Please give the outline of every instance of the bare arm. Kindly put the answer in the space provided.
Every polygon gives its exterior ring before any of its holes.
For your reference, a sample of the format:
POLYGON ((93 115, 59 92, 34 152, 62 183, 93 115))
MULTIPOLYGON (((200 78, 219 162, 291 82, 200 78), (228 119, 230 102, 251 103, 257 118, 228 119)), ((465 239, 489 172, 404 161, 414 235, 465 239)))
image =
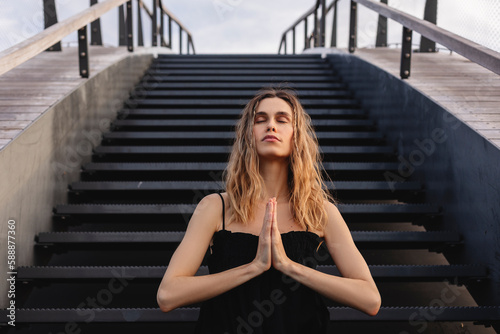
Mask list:
POLYGON ((353 242, 351 234, 345 222, 336 206, 329 202, 327 204, 328 221, 325 227, 325 242, 334 261, 343 277, 326 274, 290 260, 286 257, 277 228, 277 224, 273 224, 272 234, 273 244, 273 266, 292 278, 329 298, 340 303, 357 309, 369 315, 376 315, 381 305, 381 297, 371 275, 368 267, 364 259, 353 242))
POLYGON ((222 204, 215 193, 203 198, 197 206, 190 220, 184 237, 172 257, 157 292, 157 301, 161 311, 168 312, 178 307, 206 300, 221 294, 259 275, 271 267, 271 258, 270 249, 271 245, 270 230, 271 208, 269 204, 266 208, 265 220, 260 234, 264 236, 259 239, 259 244, 255 260, 250 263, 219 273, 201 276, 194 276, 201 264, 212 237, 221 218, 222 204))

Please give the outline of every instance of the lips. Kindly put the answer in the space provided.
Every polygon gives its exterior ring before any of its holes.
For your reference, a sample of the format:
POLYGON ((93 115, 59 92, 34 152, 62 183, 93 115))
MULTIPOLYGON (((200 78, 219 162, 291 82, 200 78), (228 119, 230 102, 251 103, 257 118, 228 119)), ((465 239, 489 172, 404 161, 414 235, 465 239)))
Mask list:
POLYGON ((276 136, 270 135, 268 135, 264 137, 263 140, 264 141, 268 139, 273 139, 279 141, 279 140, 276 136))

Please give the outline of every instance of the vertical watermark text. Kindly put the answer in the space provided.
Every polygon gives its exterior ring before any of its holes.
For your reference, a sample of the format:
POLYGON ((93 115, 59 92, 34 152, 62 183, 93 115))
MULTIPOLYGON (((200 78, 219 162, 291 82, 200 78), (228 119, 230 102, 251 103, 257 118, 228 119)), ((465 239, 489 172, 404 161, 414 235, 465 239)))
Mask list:
POLYGON ((15 240, 16 230, 16 221, 11 219, 7 223, 8 228, 7 233, 7 273, 8 289, 7 296, 9 301, 7 309, 8 310, 7 317, 9 319, 8 324, 11 326, 15 326, 16 314, 15 296, 16 290, 16 244, 15 240))

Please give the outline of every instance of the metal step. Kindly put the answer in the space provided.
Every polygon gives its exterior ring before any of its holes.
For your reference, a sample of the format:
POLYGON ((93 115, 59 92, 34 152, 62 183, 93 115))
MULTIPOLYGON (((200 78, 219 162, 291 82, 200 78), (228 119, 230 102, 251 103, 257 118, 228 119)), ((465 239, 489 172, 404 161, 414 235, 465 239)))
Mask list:
MULTIPOLYGON (((195 322, 199 315, 199 308, 179 308, 170 312, 166 313, 157 308, 103 308, 81 309, 70 308, 60 309, 33 309, 17 308, 16 313, 16 323, 88 323, 90 313, 93 323, 174 322, 195 322)), ((500 321, 500 307, 496 306, 446 307, 406 307, 381 307, 376 316, 370 316, 352 308, 346 307, 329 307, 330 321, 366 321, 370 322, 389 321, 397 321, 406 322, 410 319, 415 322, 440 321, 456 321, 463 322, 472 321, 490 324, 500 321)), ((7 320, 8 310, 0 310, 0 317, 5 323, 7 320)))
MULTIPOLYGON (((89 162, 82 165, 82 170, 89 172, 110 171, 114 172, 119 171, 145 171, 149 172, 156 171, 162 172, 181 171, 211 171, 218 172, 223 170, 227 167, 227 162, 168 162, 162 163, 140 162, 136 163, 132 162, 89 162)), ((394 171, 398 169, 399 164, 394 162, 323 162, 323 165, 326 170, 339 171, 359 171, 363 172, 378 171, 394 171)))
MULTIPOLYGON (((108 132, 103 134, 103 139, 128 139, 138 141, 147 139, 154 140, 158 145, 158 140, 169 140, 171 144, 173 139, 194 140, 200 143, 200 141, 204 142, 207 140, 222 140, 226 141, 233 140, 235 136, 234 132, 223 131, 219 132, 211 132, 207 131, 199 132, 188 132, 184 131, 180 132, 163 132, 157 131, 153 132, 149 131, 116 131, 114 132, 108 132)), ((320 140, 329 139, 348 140, 353 142, 361 140, 381 140, 385 137, 379 132, 346 132, 316 131, 316 137, 320 140)), ((122 123, 118 123, 117 126, 121 126, 122 123)), ((160 122, 159 120, 155 122, 160 122)))
POLYGON ((165 69, 159 69, 151 68, 146 71, 146 75, 161 76, 201 76, 199 75, 208 76, 269 76, 269 77, 282 75, 297 76, 312 76, 317 75, 321 76, 328 75, 334 75, 335 72, 330 68, 324 69, 306 69, 308 70, 284 68, 284 69, 275 68, 271 69, 246 69, 242 68, 226 69, 190 69, 186 68, 182 69, 173 68, 165 69))
MULTIPOLYGON (((208 117, 229 116, 232 118, 237 119, 242 112, 242 108, 234 108, 216 109, 208 108, 204 109, 196 108, 157 108, 153 109, 149 108, 137 108, 135 109, 123 109, 118 112, 118 119, 131 116, 140 117, 150 117, 154 116, 155 119, 162 119, 159 117, 173 116, 195 117, 199 119, 205 119, 208 117)), ((366 117, 366 113, 363 109, 349 108, 337 108, 333 109, 317 108, 308 108, 307 113, 314 119, 319 116, 326 116, 332 119, 341 117, 346 118, 355 118, 366 117)))
POLYGON ((296 61, 300 62, 307 61, 326 61, 318 54, 303 54, 289 55, 267 54, 208 54, 186 55, 158 54, 158 58, 154 61, 202 61, 213 60, 226 62, 231 60, 243 62, 256 61, 261 62, 266 60, 279 62, 290 61, 296 61))
MULTIPOLYGON (((148 180, 152 181, 161 180, 208 180, 221 179, 223 170, 227 167, 227 162, 200 162, 92 162, 84 164, 81 168, 82 172, 81 176, 81 180, 90 181, 102 180, 106 181, 115 180, 140 180, 144 181, 148 180)), ((399 163, 394 162, 322 162, 326 172, 336 180, 350 179, 353 180, 386 180, 384 174, 390 172, 397 175, 399 163)))
MULTIPOLYGON (((190 98, 194 99, 203 98, 207 98, 211 99, 216 98, 229 98, 233 99, 237 98, 250 100, 257 92, 257 90, 136 90, 131 93, 132 98, 136 97, 141 98, 190 98)), ((322 90, 318 91, 314 90, 301 90, 300 93, 299 98, 303 99, 306 98, 312 99, 317 98, 348 97, 350 98, 352 94, 347 90, 322 90)))
MULTIPOLYGON (((115 215, 117 214, 126 215, 191 215, 196 207, 196 204, 59 204, 54 209, 54 214, 67 216, 68 215, 115 215)), ((435 215, 439 214, 439 206, 430 204, 339 204, 337 207, 345 218, 350 217, 352 222, 357 215, 370 217, 373 222, 378 215, 387 218, 394 216, 394 218, 407 219, 422 215, 435 215)))
POLYGON ((143 77, 143 82, 214 82, 237 83, 258 82, 266 85, 273 84, 282 84, 289 81, 294 82, 310 82, 314 83, 325 82, 339 82, 341 81, 340 77, 324 74, 326 75, 318 75, 314 76, 310 75, 277 75, 269 76, 265 75, 257 76, 223 76, 215 75, 211 76, 207 75, 175 76, 167 75, 163 76, 159 75, 150 75, 148 74, 143 77))
MULTIPOLYGON (((183 89, 194 89, 198 90, 209 89, 214 90, 212 89, 234 90, 241 89, 245 90, 252 89, 258 90, 269 84, 268 78, 260 82, 256 81, 248 82, 231 83, 231 86, 226 83, 208 82, 164 82, 158 81, 148 82, 143 80, 137 85, 136 89, 164 89, 162 90, 174 89, 178 90, 183 89)), ((299 90, 306 89, 323 90, 342 89, 346 89, 346 85, 341 82, 287 82, 280 85, 282 86, 299 90)))
MULTIPOLYGON (((97 154, 126 154, 130 155, 151 154, 221 154, 228 155, 231 151, 231 146, 98 146, 93 150, 97 154)), ((387 146, 320 146, 319 151, 324 154, 391 154, 395 153, 394 148, 387 146)))
MULTIPOLYGON (((218 120, 206 119, 197 120, 189 119, 173 119, 171 120, 114 120, 111 124, 116 127, 126 127, 124 126, 132 127, 136 126, 156 128, 157 127, 180 127, 182 126, 194 128, 201 130, 205 127, 211 128, 216 127, 226 127, 229 129, 236 125, 236 120, 230 120, 222 119, 218 120)), ((312 125, 317 128, 324 127, 373 127, 376 123, 372 120, 367 119, 361 120, 317 120, 312 120, 312 125)), ((212 131, 212 133, 217 134, 212 131)))
MULTIPOLYGON (((175 106, 184 106, 211 107, 215 106, 220 107, 238 107, 242 108, 247 104, 248 99, 195 99, 146 99, 139 98, 135 99, 131 99, 126 101, 126 106, 146 107, 154 107, 156 106, 164 108, 169 108, 175 106)), ((311 106, 344 107, 355 107, 359 106, 356 100, 349 98, 332 98, 330 99, 302 99, 301 102, 303 106, 307 108, 311 106)))
MULTIPOLYGON (((185 232, 169 232, 155 231, 153 232, 43 232, 38 234, 35 239, 38 246, 48 247, 53 246, 62 247, 87 246, 95 249, 100 246, 112 247, 116 246, 132 247, 148 245, 158 245, 163 247, 167 244, 171 244, 174 246, 181 242, 185 232)), ((407 248, 411 249, 424 248, 439 246, 443 247, 460 243, 461 240, 458 232, 450 231, 350 231, 354 241, 358 247, 369 248, 385 248, 400 249, 407 248)))
POLYGON ((300 62, 288 63, 263 62, 253 63, 229 62, 218 63, 210 62, 189 63, 183 62, 177 62, 173 63, 165 62, 153 62, 150 68, 153 69, 162 69, 166 70, 171 69, 184 69, 195 70, 218 69, 233 69, 237 70, 246 69, 244 70, 250 69, 261 70, 265 69, 270 70, 284 69, 299 70, 307 70, 305 71, 316 69, 331 70, 331 66, 325 62, 312 62, 304 63, 300 62))
MULTIPOLYGON (((23 281, 28 280, 80 280, 122 278, 145 279, 153 279, 157 280, 162 278, 167 268, 166 266, 49 266, 17 267, 17 280, 23 281)), ((487 277, 487 268, 481 265, 369 265, 370 272, 375 280, 380 281, 402 281, 425 282, 436 281, 470 278, 478 279, 487 277)), ((318 271, 332 275, 342 276, 336 266, 329 266, 321 265, 316 267, 318 271)), ((208 267, 202 265, 196 273, 197 276, 209 274, 208 267)))
MULTIPOLYGON (((94 182, 74 182, 69 185, 69 189, 76 192, 93 191, 114 191, 118 190, 129 191, 135 191, 140 192, 154 190, 169 191, 190 190, 203 189, 207 191, 215 191, 225 187, 224 182, 220 181, 173 181, 112 181, 108 182, 102 181, 94 182)), ((336 182, 325 181, 327 189, 346 190, 376 191, 387 190, 397 190, 418 191, 422 190, 422 186, 420 182, 409 181, 394 184, 392 189, 388 182, 376 181, 334 181, 336 182)))

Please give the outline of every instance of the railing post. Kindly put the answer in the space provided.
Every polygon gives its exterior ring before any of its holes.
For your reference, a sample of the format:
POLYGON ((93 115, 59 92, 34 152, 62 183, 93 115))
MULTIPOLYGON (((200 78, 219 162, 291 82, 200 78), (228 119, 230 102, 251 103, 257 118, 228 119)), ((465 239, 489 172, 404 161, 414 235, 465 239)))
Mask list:
POLYGON ((337 45, 337 7, 338 1, 336 0, 335 1, 333 9, 333 19, 332 28, 331 43, 331 47, 336 47, 337 45))
MULTIPOLYGON (((426 0, 425 8, 424 13, 424 20, 428 21, 435 24, 437 23, 437 0, 426 0)), ((436 52, 436 43, 423 36, 422 35, 420 42, 420 47, 419 52, 436 52)))
POLYGON ((403 80, 410 76, 411 66, 411 57, 412 49, 411 51, 412 43, 412 30, 403 26, 403 31, 401 57, 400 72, 400 76, 403 80))
POLYGON ((84 26, 78 30, 79 57, 79 62, 80 74, 82 78, 88 78, 89 76, 89 62, 88 53, 87 30, 87 26, 84 26))
POLYGON ((314 45, 315 47, 319 46, 318 33, 318 10, 316 9, 314 13, 314 32, 313 37, 314 35, 314 45))
POLYGON ((308 37, 308 18, 307 16, 304 20, 304 50, 309 48, 308 37))
POLYGON ((170 16, 168 18, 168 29, 169 39, 168 46, 171 50, 172 48, 172 20, 170 16))
POLYGON ((296 40, 295 42, 296 37, 295 30, 295 25, 292 30, 292 36, 293 40, 292 42, 293 54, 296 54, 296 40))
POLYGON ((287 52, 287 34, 285 33, 283 38, 284 44, 284 53, 286 56, 287 52))
POLYGON ((179 24, 179 54, 182 54, 182 33, 183 29, 182 29, 179 24))
MULTIPOLYGON (((58 23, 56 8, 55 4, 55 0, 45 0, 43 1, 44 11, 44 27, 45 29, 57 23, 58 23)), ((61 42, 58 42, 47 49, 46 51, 62 51, 61 42)))
MULTIPOLYGON (((387 45, 387 18, 379 14, 378 21, 376 41, 375 47, 386 47, 387 45)), ((388 4, 388 0, 381 0, 381 3, 388 4)))
POLYGON ((193 41, 190 35, 189 34, 189 39, 191 46, 193 54, 193 55, 196 54, 193 41))
POLYGON ((125 17, 123 5, 118 6, 118 15, 119 35, 119 46, 125 46, 126 44, 126 34, 125 21, 125 17))
POLYGON ((160 44, 162 47, 166 47, 166 43, 164 37, 164 27, 165 29, 164 22, 164 13, 162 8, 160 8, 160 44))
POLYGON ((137 7, 138 25, 137 27, 138 31, 138 46, 144 46, 143 30, 142 23, 141 4, 140 0, 138 0, 137 3, 137 7))
POLYGON ((351 0, 350 5, 350 20, 349 41, 349 51, 350 53, 354 53, 356 47, 357 47, 356 43, 357 25, 357 3, 352 0, 351 0))
POLYGON ((326 35, 325 37, 326 15, 326 0, 320 0, 321 2, 322 11, 320 25, 320 45, 321 47, 325 47, 326 35))
POLYGON ((133 21, 132 6, 132 2, 133 1, 129 0, 126 5, 127 7, 127 31, 128 51, 132 53, 134 49, 133 44, 133 21))
POLYGON ((157 16, 157 9, 158 5, 157 0, 153 0, 153 13, 152 32, 152 46, 156 46, 158 45, 157 41, 158 37, 157 16))
MULTIPOLYGON (((91 27, 90 25, 91 33, 91 45, 102 45, 102 38, 101 31, 100 18, 97 18, 95 21, 91 22, 91 27)), ((96 0, 90 0, 90 5, 92 6, 98 3, 98 1, 96 0)))

